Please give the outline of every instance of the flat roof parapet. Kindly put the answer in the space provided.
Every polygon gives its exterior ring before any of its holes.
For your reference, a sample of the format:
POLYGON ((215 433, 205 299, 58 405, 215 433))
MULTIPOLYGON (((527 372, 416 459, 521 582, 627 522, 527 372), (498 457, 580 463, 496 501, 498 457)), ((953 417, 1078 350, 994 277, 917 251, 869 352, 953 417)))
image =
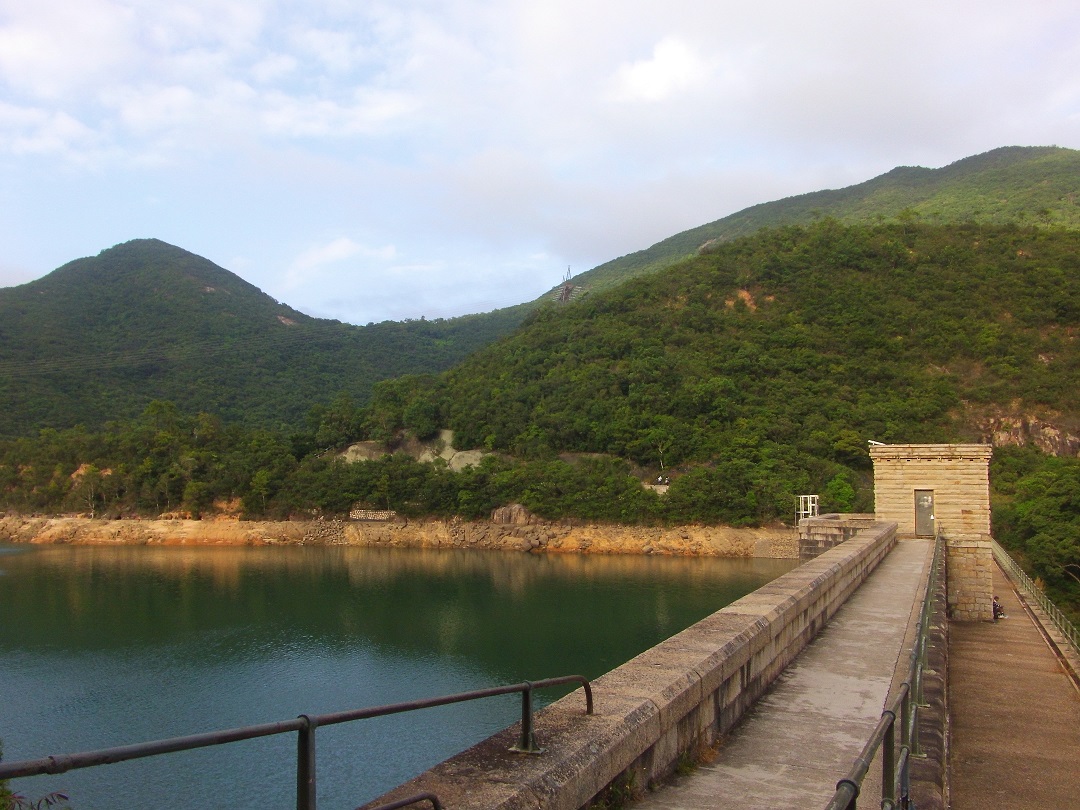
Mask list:
POLYGON ((873 445, 868 449, 872 459, 989 459, 993 452, 993 446, 988 444, 899 444, 895 445, 873 445))

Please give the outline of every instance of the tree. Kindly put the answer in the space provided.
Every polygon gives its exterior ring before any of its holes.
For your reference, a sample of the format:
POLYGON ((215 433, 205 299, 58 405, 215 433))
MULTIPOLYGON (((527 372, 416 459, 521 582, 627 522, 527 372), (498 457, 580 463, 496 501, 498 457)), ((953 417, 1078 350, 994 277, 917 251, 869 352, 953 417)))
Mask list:
POLYGON ((842 513, 851 512, 854 506, 856 493, 854 488, 844 474, 838 474, 829 480, 822 495, 821 509, 825 512, 838 512, 842 513))
POLYGON ((316 444, 325 448, 345 446, 356 439, 361 433, 361 413, 348 393, 341 392, 334 399, 319 415, 319 423, 315 433, 316 444))
POLYGON ((95 518, 103 501, 103 477, 101 472, 94 464, 85 464, 73 474, 74 482, 68 497, 69 501, 78 505, 79 509, 89 513, 91 518, 95 518))

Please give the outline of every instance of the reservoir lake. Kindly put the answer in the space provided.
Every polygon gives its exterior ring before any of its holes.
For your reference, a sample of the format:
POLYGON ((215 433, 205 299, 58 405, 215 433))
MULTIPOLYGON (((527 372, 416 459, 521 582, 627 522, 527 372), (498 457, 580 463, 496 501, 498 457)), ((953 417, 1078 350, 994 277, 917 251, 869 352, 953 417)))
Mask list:
MULTIPOLYGON (((595 678, 794 567, 795 560, 618 556, 341 547, 103 546, 0 546, 0 737, 5 762, 128 744, 572 674, 595 678)), ((284 735, 47 776, 13 780, 10 788, 32 800, 55 789, 69 794, 74 810, 122 808, 295 808, 296 734, 284 735)), ((519 694, 322 728, 316 733, 319 806, 331 810, 355 807, 521 718, 519 694)), ((567 687, 535 693, 537 708, 570 691, 567 687)))

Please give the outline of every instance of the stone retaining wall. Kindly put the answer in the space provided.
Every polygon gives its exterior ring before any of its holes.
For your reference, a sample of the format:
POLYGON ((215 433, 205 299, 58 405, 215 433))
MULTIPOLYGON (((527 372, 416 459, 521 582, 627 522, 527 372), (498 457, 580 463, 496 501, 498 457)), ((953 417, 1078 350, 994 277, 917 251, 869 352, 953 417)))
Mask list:
MULTIPOLYGON (((874 523, 845 542, 650 649, 593 682, 597 714, 586 717, 581 689, 536 713, 535 734, 545 753, 537 756, 509 753, 521 731, 514 725, 428 771, 367 806, 371 807, 425 791, 437 794, 446 808, 579 810, 612 784, 632 791, 671 774, 681 757, 691 756, 727 733, 894 546, 897 525, 874 523)), ((568 673, 537 673, 546 676, 568 673)))
POLYGON ((384 521, 392 520, 397 518, 397 513, 392 510, 375 510, 356 508, 349 511, 349 518, 352 520, 361 520, 384 521))
POLYGON ((946 547, 948 566, 948 602, 950 618, 960 621, 993 621, 993 576, 994 564, 991 540, 989 534, 963 537, 946 537, 946 547))

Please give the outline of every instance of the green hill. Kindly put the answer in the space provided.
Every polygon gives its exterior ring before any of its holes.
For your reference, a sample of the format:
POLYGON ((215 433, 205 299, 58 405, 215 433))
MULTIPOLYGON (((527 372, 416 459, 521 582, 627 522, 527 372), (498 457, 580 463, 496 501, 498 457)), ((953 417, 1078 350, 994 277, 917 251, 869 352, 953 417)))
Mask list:
MULTIPOLYGON (((264 427, 299 426, 312 407, 345 392, 357 403, 368 403, 375 382, 402 375, 440 372, 519 327, 529 313, 549 308, 551 296, 495 312, 445 320, 388 322, 361 327, 311 318, 275 301, 236 276, 202 258, 156 240, 136 240, 68 264, 36 282, 0 290, 0 435, 25 435, 44 427, 97 426, 111 419, 134 417, 152 400, 170 400, 186 412, 207 411, 232 422, 264 427)), ((1080 227, 1080 152, 1066 149, 1009 147, 971 157, 940 169, 902 167, 862 184, 762 204, 666 239, 643 251, 608 262, 573 279, 593 296, 639 275, 657 272, 689 257, 765 227, 816 222, 826 217, 856 225, 895 220, 907 226, 950 222, 992 225, 1008 221, 1039 229, 1074 230, 1080 227)))
POLYGON ((177 247, 153 239, 127 242, 92 257, 73 261, 37 281, 0 291, 0 435, 24 434, 43 427, 98 426, 107 420, 134 417, 153 400, 170 400, 186 412, 207 411, 231 421, 260 426, 300 425, 312 407, 343 391, 364 402, 376 381, 406 373, 436 372, 450 367, 473 350, 515 327, 521 316, 513 311, 441 321, 388 322, 361 327, 312 318, 279 303, 230 272, 177 247))
MULTIPOLYGON (((337 513, 358 501, 415 513, 479 515, 516 500, 541 515, 636 522, 679 521, 750 523, 788 517, 795 494, 820 493, 826 510, 869 506, 867 442, 988 441, 1004 423, 1040 425, 1066 449, 1080 445, 1080 232, 1010 225, 933 226, 896 222, 854 227, 828 220, 807 227, 787 226, 720 244, 669 269, 569 304, 539 310, 517 331, 440 375, 396 377, 374 384, 370 405, 337 397, 306 430, 292 426, 271 436, 233 428, 159 403, 103 432, 46 432, 32 442, 1 443, 0 487, 15 509, 44 512, 64 502, 83 463, 111 471, 109 508, 148 510, 241 498, 251 514, 337 513), (366 438, 393 450, 402 440, 429 438, 441 426, 455 429, 458 449, 483 448, 499 454, 480 469, 456 477, 444 468, 396 456, 377 466, 339 465, 323 451, 366 438), (638 477, 671 476, 671 488, 663 502, 641 489, 638 477)), ((289 310, 261 298, 242 318, 226 305, 218 315, 267 332, 289 310)), ((1001 480, 1019 481, 1038 467, 1021 455, 1001 480)), ((229 278, 191 274, 195 294, 229 278)), ((308 351, 301 342, 280 349, 308 351)), ((212 369, 213 356, 197 361, 212 369)))
POLYGON ((824 190, 756 205, 716 221, 676 234, 646 249, 609 261, 574 278, 574 284, 595 291, 608 288, 635 276, 652 272, 695 254, 704 245, 748 235, 761 228, 795 224, 809 224, 827 216, 848 224, 867 223, 899 217, 909 221, 933 224, 969 222, 987 224, 1015 223, 1080 230, 1080 151, 1056 147, 1005 147, 961 160, 941 168, 901 167, 863 183, 837 190, 824 190))
MULTIPOLYGON (((791 517, 795 495, 818 493, 825 511, 870 509, 868 441, 909 442, 987 441, 1004 425, 1042 425, 1041 440, 1053 439, 1075 456, 1080 430, 1080 231, 1009 224, 931 225, 902 220, 851 226, 828 219, 811 225, 774 228, 713 246, 676 265, 560 307, 539 308, 516 333, 480 350, 444 374, 400 377, 375 383, 368 406, 337 397, 305 431, 269 432, 231 425, 154 402, 137 419, 121 420, 102 431, 45 431, 31 439, 0 441, 0 506, 22 512, 81 511, 104 514, 208 512, 238 504, 248 516, 341 515, 358 503, 412 515, 483 517, 495 507, 518 502, 542 517, 658 524, 702 523, 752 524, 791 517), (480 465, 455 472, 445 464, 420 464, 403 452, 352 465, 328 450, 369 438, 389 451, 445 426, 456 430, 455 447, 494 450, 480 465), (640 484, 660 474, 671 479, 664 498, 640 484)), ((994 452, 994 531, 1062 598, 1080 601, 1080 545, 1077 540, 1080 458, 1046 458, 1029 447, 994 452)), ((281 306, 261 298, 242 313, 225 305, 215 317, 267 335, 293 317, 281 306)), ((165 289, 183 307, 228 281, 191 272, 187 289, 174 273, 165 289)))
POLYGON ((471 357, 448 374, 442 409, 463 444, 540 457, 560 452, 608 453, 648 465, 753 463, 760 473, 772 464, 778 471, 764 476, 781 488, 757 495, 756 506, 770 512, 787 502, 798 480, 820 492, 835 464, 855 469, 867 465, 866 441, 927 442, 983 439, 990 433, 988 417, 1004 413, 1049 423, 1062 432, 1080 434, 1080 341, 1080 232, 992 225, 930 226, 896 222, 873 226, 848 226, 829 220, 806 227, 783 227, 721 244, 670 268, 566 306, 537 313, 517 334, 471 357))

